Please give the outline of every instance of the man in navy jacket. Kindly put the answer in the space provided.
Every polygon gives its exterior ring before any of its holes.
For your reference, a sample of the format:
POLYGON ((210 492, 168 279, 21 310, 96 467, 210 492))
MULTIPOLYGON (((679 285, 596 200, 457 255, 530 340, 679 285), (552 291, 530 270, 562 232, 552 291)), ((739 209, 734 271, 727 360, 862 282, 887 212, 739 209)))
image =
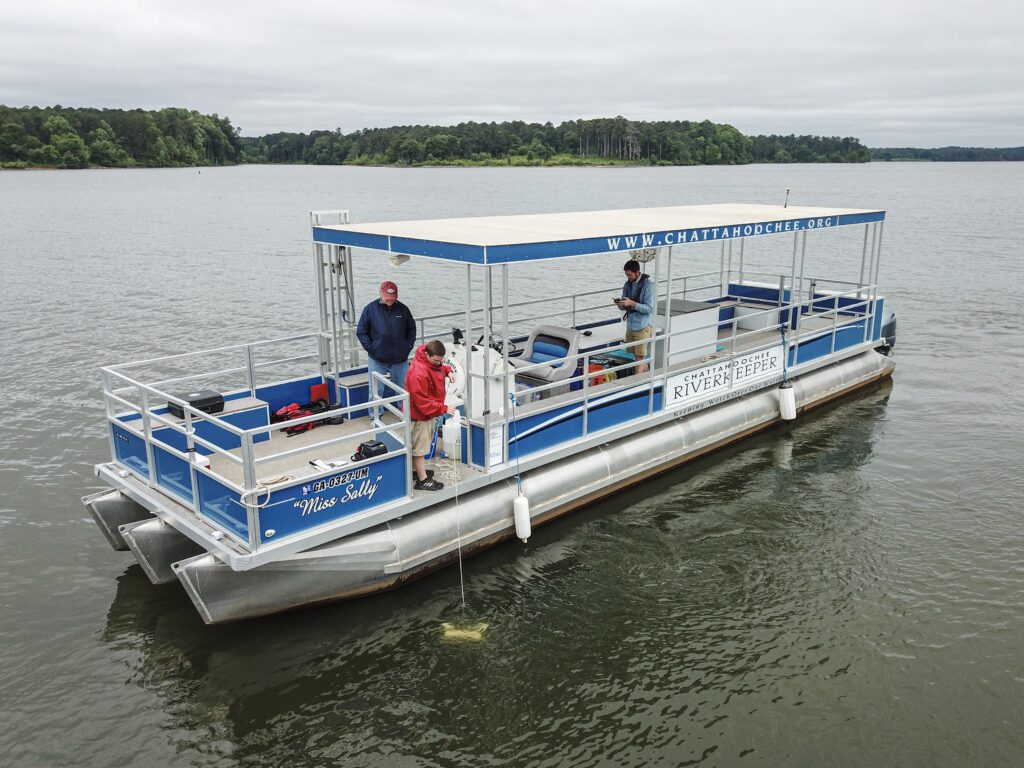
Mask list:
MULTIPOLYGON (((409 367, 408 359, 416 340, 416 327, 414 318, 409 308, 398 300, 398 290, 395 282, 385 281, 380 284, 380 299, 367 304, 362 311, 357 328, 358 339, 368 355, 368 369, 369 373, 390 374, 390 378, 398 387, 403 387, 409 367)), ((396 393, 392 390, 386 390, 378 385, 376 397, 390 397, 396 393)))

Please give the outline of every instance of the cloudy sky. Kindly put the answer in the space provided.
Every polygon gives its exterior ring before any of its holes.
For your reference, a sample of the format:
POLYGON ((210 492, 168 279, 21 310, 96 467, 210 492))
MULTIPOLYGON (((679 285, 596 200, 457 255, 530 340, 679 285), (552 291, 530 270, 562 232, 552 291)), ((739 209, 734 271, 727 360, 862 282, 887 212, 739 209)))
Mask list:
POLYGON ((848 3, 801 0, 614 0, 358 0, 285 2, 193 0, 1 0, 0 5, 0 104, 151 108, 180 106, 229 117, 244 135, 324 129, 509 120, 552 121, 621 115, 636 120, 682 119, 726 122, 748 135, 766 133, 856 136, 869 146, 1024 146, 1024 1, 976 0, 972 3, 941 3, 936 0, 860 0, 848 3))

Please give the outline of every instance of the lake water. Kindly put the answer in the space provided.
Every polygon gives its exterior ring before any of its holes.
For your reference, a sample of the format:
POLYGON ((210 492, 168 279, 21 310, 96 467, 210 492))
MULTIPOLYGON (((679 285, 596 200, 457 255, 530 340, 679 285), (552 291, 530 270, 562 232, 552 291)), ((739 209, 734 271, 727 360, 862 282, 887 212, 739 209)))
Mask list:
MULTIPOLYGON (((676 766, 680 765, 1007 766, 1024 764, 1024 347, 1020 292, 1024 284, 1024 163, 626 169, 393 169, 302 167, 0 173, 0 388, 4 425, 0 454, 0 766, 676 766), (789 186, 791 203, 887 209, 880 283, 900 321, 894 383, 863 393, 537 530, 528 545, 506 544, 465 562, 467 616, 492 625, 484 643, 457 646, 440 642, 440 625, 460 614, 458 569, 449 568, 391 594, 241 624, 207 628, 178 584, 153 587, 127 553, 112 552, 78 500, 99 487, 91 466, 108 458, 99 390, 99 365, 310 331, 314 319, 308 210, 347 207, 357 221, 718 202, 781 203, 789 186)), ((557 297, 566 285, 616 288, 622 280, 618 257, 523 272, 516 294, 557 297)), ((389 272, 420 315, 451 307, 449 283, 462 273, 410 264, 389 272)), ((361 300, 371 298, 384 261, 356 264, 361 300)))

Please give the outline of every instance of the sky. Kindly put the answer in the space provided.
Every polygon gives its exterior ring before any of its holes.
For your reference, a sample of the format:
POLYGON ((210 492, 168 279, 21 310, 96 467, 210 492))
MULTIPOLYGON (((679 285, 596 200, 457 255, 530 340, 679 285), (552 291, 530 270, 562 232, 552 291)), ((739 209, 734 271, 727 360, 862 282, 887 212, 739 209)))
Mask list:
POLYGON ((866 146, 1024 146, 1024 1, 980 0, 968 4, 925 0, 860 0, 848 3, 801 0, 661 0, 518 0, 345 0, 296 2, 160 0, 0 0, 0 105, 159 109, 170 105, 226 116, 248 137, 279 131, 343 130, 413 124, 452 125, 469 120, 550 122, 621 115, 634 120, 706 120, 731 124, 745 134, 804 134, 858 137, 866 146))

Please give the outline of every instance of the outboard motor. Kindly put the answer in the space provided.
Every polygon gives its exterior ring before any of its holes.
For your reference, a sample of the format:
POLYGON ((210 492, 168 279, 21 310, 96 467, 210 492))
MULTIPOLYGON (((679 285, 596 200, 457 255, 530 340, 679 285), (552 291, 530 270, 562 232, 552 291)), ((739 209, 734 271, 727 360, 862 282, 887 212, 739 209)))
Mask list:
POLYGON ((887 317, 881 329, 881 336, 883 343, 879 346, 875 349, 883 354, 888 355, 890 354, 895 345, 897 320, 895 312, 890 312, 887 317))

